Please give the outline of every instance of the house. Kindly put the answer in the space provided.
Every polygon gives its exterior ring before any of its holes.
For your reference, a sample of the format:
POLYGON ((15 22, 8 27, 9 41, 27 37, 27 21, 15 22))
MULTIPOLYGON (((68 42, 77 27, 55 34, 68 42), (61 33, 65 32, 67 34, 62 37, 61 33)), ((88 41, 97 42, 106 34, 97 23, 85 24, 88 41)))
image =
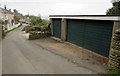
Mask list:
POLYGON ((104 58, 108 58, 109 57, 109 53, 111 42, 112 36, 114 29, 119 28, 118 26, 120 23, 120 16, 118 15, 50 15, 50 19, 52 24, 51 27, 51 34, 55 37, 60 39, 64 41, 66 41, 79 46, 84 48, 90 51, 90 52, 100 56, 104 58))
POLYGON ((15 13, 10 10, 12 9, 7 10, 6 6, 5 4, 4 8, 1 8, 0 6, 0 20, 4 22, 3 26, 4 28, 3 29, 7 31, 8 30, 12 29, 16 24, 15 23, 15 16, 19 17, 19 19, 22 15, 19 13, 15 13))
POLYGON ((26 17, 25 23, 27 24, 31 24, 31 21, 29 20, 31 20, 28 14, 26 17))
POLYGON ((11 11, 11 9, 7 10, 5 5, 4 8, 0 8, 1 12, 0 10, 1 15, 0 13, 0 18, 3 22, 4 21, 5 24, 4 25, 5 30, 9 30, 11 26, 15 25, 14 24, 13 20, 14 22, 14 16, 11 11))
POLYGON ((2 20, 3 15, 2 11, 3 12, 2 8, 0 8, 0 20, 2 20))

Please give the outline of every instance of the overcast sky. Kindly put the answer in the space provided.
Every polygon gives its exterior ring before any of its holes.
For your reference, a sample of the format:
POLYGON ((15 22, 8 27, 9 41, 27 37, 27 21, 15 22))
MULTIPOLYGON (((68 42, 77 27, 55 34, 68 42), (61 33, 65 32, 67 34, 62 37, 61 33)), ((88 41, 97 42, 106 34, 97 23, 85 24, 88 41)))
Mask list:
POLYGON ((111 0, 0 0, 0 1, 2 8, 5 4, 7 7, 7 9, 17 9, 18 11, 19 12, 25 15, 28 14, 29 11, 29 14, 35 15, 42 14, 40 15, 44 18, 46 18, 46 16, 53 15, 105 15, 105 13, 107 9, 112 7, 112 5, 111 0))

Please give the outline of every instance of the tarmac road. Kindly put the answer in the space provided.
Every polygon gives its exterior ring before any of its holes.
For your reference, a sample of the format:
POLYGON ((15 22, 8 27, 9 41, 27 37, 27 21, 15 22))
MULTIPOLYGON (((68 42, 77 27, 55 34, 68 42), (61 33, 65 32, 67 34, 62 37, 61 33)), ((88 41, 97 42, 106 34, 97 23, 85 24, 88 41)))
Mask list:
POLYGON ((65 59, 45 49, 43 49, 35 44, 28 40, 23 37, 23 32, 21 30, 24 26, 23 24, 23 26, 9 33, 8 34, 3 41, 2 46, 2 73, 5 74, 96 74, 96 72, 94 72, 88 69, 81 67, 79 67, 65 59))

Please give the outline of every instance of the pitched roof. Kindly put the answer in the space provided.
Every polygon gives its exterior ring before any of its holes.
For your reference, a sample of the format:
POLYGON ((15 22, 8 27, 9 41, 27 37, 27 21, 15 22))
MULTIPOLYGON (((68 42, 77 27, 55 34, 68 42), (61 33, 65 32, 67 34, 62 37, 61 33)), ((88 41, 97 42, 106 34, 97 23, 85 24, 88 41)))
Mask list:
POLYGON ((9 10, 4 9, 0 7, 0 13, 4 13, 11 14, 13 13, 9 10))

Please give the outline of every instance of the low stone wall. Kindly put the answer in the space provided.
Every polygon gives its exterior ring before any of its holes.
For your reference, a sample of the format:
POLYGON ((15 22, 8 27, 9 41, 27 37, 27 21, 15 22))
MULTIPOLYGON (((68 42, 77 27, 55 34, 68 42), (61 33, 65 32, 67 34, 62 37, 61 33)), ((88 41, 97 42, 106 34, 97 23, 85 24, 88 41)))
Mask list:
POLYGON ((113 36, 113 40, 110 52, 109 62, 108 69, 111 70, 120 70, 120 29, 119 29, 117 30, 116 30, 114 35, 113 36))
POLYGON ((50 32, 46 31, 42 32, 44 31, 31 31, 29 35, 29 40, 39 39, 42 38, 49 37, 50 36, 50 32))

